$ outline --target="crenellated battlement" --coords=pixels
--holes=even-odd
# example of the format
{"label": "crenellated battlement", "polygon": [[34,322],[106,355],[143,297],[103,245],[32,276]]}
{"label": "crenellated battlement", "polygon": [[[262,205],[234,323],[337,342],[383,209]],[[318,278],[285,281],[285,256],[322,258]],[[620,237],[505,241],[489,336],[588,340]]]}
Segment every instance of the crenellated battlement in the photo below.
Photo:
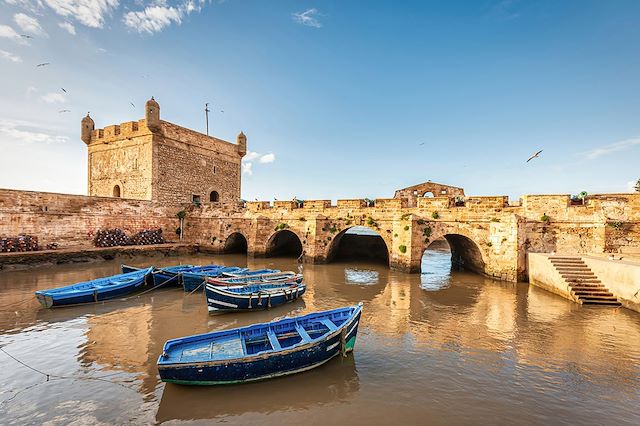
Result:
{"label": "crenellated battlement", "polygon": [[134,138],[139,136],[151,134],[151,130],[146,126],[146,122],[145,118],[137,121],[124,122],[117,125],[110,125],[103,128],[94,129],[91,133],[91,143],[99,143],[110,142],[118,140]]}

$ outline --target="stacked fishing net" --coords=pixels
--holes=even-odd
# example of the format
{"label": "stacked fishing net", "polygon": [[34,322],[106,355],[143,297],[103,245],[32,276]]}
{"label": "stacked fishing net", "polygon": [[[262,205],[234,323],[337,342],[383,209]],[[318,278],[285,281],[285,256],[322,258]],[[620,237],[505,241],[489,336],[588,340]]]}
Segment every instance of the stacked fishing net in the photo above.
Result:
{"label": "stacked fishing net", "polygon": [[9,237],[0,239],[0,252],[16,252],[35,251],[39,250],[38,240],[37,236],[25,235],[21,235],[17,237]]}
{"label": "stacked fishing net", "polygon": [[166,242],[163,236],[161,229],[155,229],[151,230],[144,230],[139,232],[131,237],[131,243],[135,245],[163,244]]}
{"label": "stacked fishing net", "polygon": [[94,245],[97,247],[111,247],[116,246],[131,245],[131,240],[125,233],[122,229],[116,228],[114,229],[106,229],[97,231],[94,238]]}

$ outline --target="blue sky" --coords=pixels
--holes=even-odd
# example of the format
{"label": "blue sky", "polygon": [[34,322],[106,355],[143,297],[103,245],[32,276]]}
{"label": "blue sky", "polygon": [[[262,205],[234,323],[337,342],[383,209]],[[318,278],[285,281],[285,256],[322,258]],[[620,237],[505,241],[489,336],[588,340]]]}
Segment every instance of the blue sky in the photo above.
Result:
{"label": "blue sky", "polygon": [[[142,118],[144,101],[153,95],[160,102],[162,119],[204,132],[204,102],[211,103],[211,133],[228,140],[244,130],[252,155],[243,175],[243,198],[248,199],[391,197],[395,189],[430,180],[464,187],[468,195],[508,195],[514,198],[529,193],[627,192],[640,174],[640,1],[626,1],[317,1],[81,0],[0,0],[0,143],[3,151],[0,186],[81,194],[86,192],[86,148],[79,138],[79,120],[89,110],[98,127]],[[542,156],[524,164],[529,155],[542,148]]]}

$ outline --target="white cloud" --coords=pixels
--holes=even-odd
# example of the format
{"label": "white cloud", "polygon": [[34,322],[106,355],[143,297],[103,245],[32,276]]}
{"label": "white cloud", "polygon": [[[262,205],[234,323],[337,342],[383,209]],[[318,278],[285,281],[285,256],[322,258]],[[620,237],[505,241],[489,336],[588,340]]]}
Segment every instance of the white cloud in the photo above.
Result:
{"label": "white cloud", "polygon": [[167,0],[152,0],[151,5],[140,11],[131,11],[126,13],[123,18],[125,25],[131,29],[141,33],[146,33],[151,34],[161,31],[173,23],[180,25],[184,17],[194,12],[200,12],[205,4],[206,0],[184,0],[179,6],[168,6]]}
{"label": "white cloud", "polygon": [[610,154],[614,152],[625,150],[637,145],[640,145],[640,138],[633,138],[600,147],[583,153],[584,157],[591,160]]}
{"label": "white cloud", "polygon": [[62,103],[66,102],[66,98],[60,93],[53,92],[42,96],[41,99],[46,102],[49,103]]}
{"label": "white cloud", "polygon": [[256,152],[250,151],[248,151],[246,155],[243,157],[243,161],[252,161],[260,157],[260,154]]}
{"label": "white cloud", "polygon": [[42,9],[43,5],[41,0],[3,0],[8,4],[20,7],[29,11],[34,12],[38,11]]}
{"label": "white cloud", "polygon": [[318,9],[312,8],[303,12],[293,13],[292,16],[294,21],[302,25],[308,26],[316,28],[321,28],[322,24],[318,21],[317,17],[319,16]]}
{"label": "white cloud", "polygon": [[5,59],[11,62],[17,63],[22,62],[22,58],[9,52],[4,50],[0,50],[0,58]]}
{"label": "white cloud", "polygon": [[275,154],[271,153],[261,156],[259,162],[264,164],[271,163],[275,161]]}
{"label": "white cloud", "polygon": [[126,26],[140,33],[147,33],[152,34],[161,31],[166,27],[174,23],[181,24],[182,12],[178,9],[173,7],[159,6],[151,6],[137,12],[132,11],[124,14],[124,22]]}
{"label": "white cloud", "polygon": [[16,142],[24,144],[41,143],[51,144],[52,143],[64,143],[68,142],[69,138],[65,136],[54,135],[40,131],[24,130],[25,127],[29,127],[25,123],[6,121],[0,121],[0,140],[10,142]]}
{"label": "white cloud", "polygon": [[23,32],[34,35],[45,36],[47,35],[36,18],[34,18],[23,13],[18,13],[14,15],[14,20],[16,24],[20,27]]}
{"label": "white cloud", "polygon": [[13,40],[22,43],[26,43],[26,42],[12,27],[5,25],[0,25],[0,38],[5,38]]}
{"label": "white cloud", "polygon": [[94,28],[102,28],[106,17],[110,15],[119,6],[119,0],[44,0],[45,3],[57,13],[62,16],[75,18],[79,22],[86,26]]}
{"label": "white cloud", "polygon": [[62,22],[58,24],[60,28],[64,29],[65,30],[70,34],[72,35],[76,35],[76,31],[74,25],[68,22]]}
{"label": "white cloud", "polygon": [[244,162],[241,164],[242,168],[242,173],[250,176],[254,173],[253,172],[252,168],[253,164],[249,162]]}
{"label": "white cloud", "polygon": [[33,86],[28,86],[25,92],[26,97],[28,98],[32,97],[30,96],[39,90],[37,88]]}

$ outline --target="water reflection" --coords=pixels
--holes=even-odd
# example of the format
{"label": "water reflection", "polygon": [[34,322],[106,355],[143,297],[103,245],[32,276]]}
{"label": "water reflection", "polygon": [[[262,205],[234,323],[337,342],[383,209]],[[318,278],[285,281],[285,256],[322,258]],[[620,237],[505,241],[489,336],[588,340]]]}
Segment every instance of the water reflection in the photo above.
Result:
{"label": "water reflection", "polygon": [[[423,422],[425,411],[461,424],[487,419],[505,423],[541,423],[553,416],[554,420],[622,423],[637,420],[640,348],[640,316],[627,310],[587,309],[539,289],[520,284],[498,282],[474,274],[448,270],[449,260],[445,251],[427,261],[447,284],[438,283],[433,272],[434,287],[426,289],[424,276],[403,274],[372,263],[343,263],[303,266],[308,289],[302,301],[250,314],[208,315],[203,293],[187,294],[178,288],[162,289],[124,301],[54,310],[40,309],[36,302],[0,312],[0,346],[44,371],[112,378],[136,392],[108,382],[51,381],[20,393],[13,401],[5,423],[37,423],[43,418],[111,423],[180,421],[198,419],[245,423],[298,423],[307,416],[335,422],[349,418],[384,424],[390,410],[402,422]],[[364,301],[362,323],[354,356],[335,360],[312,372],[262,383],[219,388],[197,388],[160,384],[155,362],[166,339],[273,320],[280,317],[351,304]],[[34,290],[114,273],[120,266],[116,261],[90,265],[79,265],[0,273],[0,303],[29,301]],[[131,264],[219,263],[296,270],[295,259],[252,259],[231,255],[127,260]],[[0,369],[0,401],[43,379],[0,354],[0,359],[11,368]],[[519,400],[517,407],[505,402]],[[76,403],[74,410],[64,409]]]}
{"label": "water reflection", "polygon": [[312,407],[349,401],[356,395],[360,387],[356,364],[353,357],[332,360],[323,366],[303,374],[280,378],[267,382],[258,382],[245,385],[233,385],[221,387],[188,387],[169,384],[165,385],[155,420],[161,423],[169,420],[214,419],[221,419],[228,416],[236,416],[248,413],[263,413],[267,414],[282,411],[304,411]]}

